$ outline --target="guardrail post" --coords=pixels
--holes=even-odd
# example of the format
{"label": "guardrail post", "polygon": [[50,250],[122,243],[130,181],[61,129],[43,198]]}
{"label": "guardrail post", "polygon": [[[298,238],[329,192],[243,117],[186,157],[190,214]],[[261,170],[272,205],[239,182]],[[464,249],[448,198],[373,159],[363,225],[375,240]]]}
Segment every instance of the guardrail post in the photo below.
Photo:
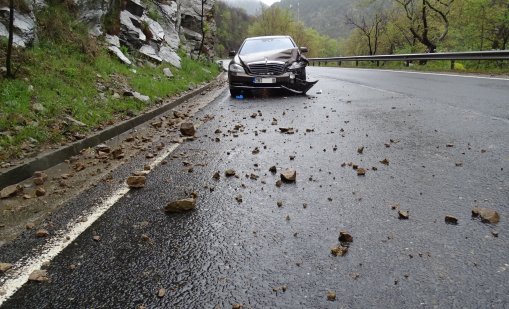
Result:
{"label": "guardrail post", "polygon": [[408,60],[404,62],[404,66],[407,67],[409,67],[410,63]]}
{"label": "guardrail post", "polygon": [[380,63],[377,59],[376,64],[378,68],[380,65]]}
{"label": "guardrail post", "polygon": [[451,70],[454,70],[455,66],[455,60],[451,60],[451,68],[450,66]]}
{"label": "guardrail post", "polygon": [[356,65],[357,68],[359,62],[357,61],[355,61]]}
{"label": "guardrail post", "polygon": [[341,66],[342,64],[342,62],[340,61],[338,61],[338,66]]}

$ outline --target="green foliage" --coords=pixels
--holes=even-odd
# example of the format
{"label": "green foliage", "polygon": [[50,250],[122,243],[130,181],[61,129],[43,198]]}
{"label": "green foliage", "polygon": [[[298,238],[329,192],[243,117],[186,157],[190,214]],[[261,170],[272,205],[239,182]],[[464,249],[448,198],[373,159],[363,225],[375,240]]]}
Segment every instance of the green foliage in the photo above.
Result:
{"label": "green foliage", "polygon": [[[163,73],[164,64],[156,67],[137,67],[135,72],[102,49],[97,47],[95,40],[90,41],[85,29],[77,22],[71,9],[64,3],[50,5],[38,14],[40,25],[39,41],[33,48],[15,51],[16,63],[23,63],[16,79],[5,79],[0,77],[0,147],[0,161],[19,157],[30,144],[58,144],[69,140],[74,132],[87,132],[138,113],[153,105],[156,99],[171,96],[188,89],[190,84],[198,84],[213,79],[220,71],[215,63],[194,61],[181,53],[182,61],[182,69],[171,68],[174,76],[170,81]],[[130,88],[152,98],[148,104],[128,97],[117,99],[113,97],[114,90],[119,93],[125,88]],[[75,127],[64,120],[67,115],[86,124],[86,128]],[[5,44],[4,40],[0,44],[0,62],[5,60]],[[95,49],[95,58],[88,55],[91,49]],[[108,89],[100,91],[97,84],[108,87]],[[42,111],[37,111],[36,105],[44,107]],[[64,33],[64,29],[70,29],[74,32]]]}
{"label": "green foliage", "polygon": [[215,49],[216,54],[220,57],[227,57],[229,51],[239,49],[240,45],[247,36],[247,32],[249,25],[253,22],[254,18],[248,15],[244,10],[230,7],[226,4],[220,1],[216,1],[215,6],[215,19],[217,27],[216,33],[217,43]]}

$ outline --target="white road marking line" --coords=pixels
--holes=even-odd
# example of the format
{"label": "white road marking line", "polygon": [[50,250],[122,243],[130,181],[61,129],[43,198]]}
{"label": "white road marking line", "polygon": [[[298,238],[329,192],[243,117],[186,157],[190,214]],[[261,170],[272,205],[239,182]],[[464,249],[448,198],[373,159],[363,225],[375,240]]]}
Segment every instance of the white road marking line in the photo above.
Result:
{"label": "white road marking line", "polygon": [[[115,192],[102,203],[93,208],[89,211],[84,212],[80,217],[84,218],[83,222],[73,223],[68,224],[66,228],[58,231],[42,246],[40,254],[29,259],[23,258],[16,262],[13,267],[4,278],[0,279],[0,306],[6,301],[27,282],[30,275],[33,271],[40,269],[44,263],[50,262],[70,244],[75,240],[96,221],[109,209],[130,191],[129,187],[124,183],[117,188]],[[179,144],[174,144],[157,157],[149,164],[152,169],[158,165],[176,149],[181,145]]]}
{"label": "white road marking line", "polygon": [[[402,70],[380,69],[358,68],[341,68],[337,67],[340,69],[344,69],[349,70],[347,69],[360,70],[365,70],[381,72],[391,72],[400,73],[411,74],[432,75],[440,76],[453,77],[459,77],[468,78],[485,79],[494,80],[509,81],[509,78],[490,77],[484,76],[466,75],[456,74],[438,73],[428,72],[406,71]],[[334,68],[336,67],[331,67]]]}

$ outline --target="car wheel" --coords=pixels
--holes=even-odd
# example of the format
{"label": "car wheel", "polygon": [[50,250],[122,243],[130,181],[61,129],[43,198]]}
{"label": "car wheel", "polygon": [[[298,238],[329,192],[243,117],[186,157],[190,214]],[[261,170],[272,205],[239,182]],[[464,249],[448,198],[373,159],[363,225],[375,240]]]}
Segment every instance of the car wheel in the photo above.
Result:
{"label": "car wheel", "polygon": [[240,95],[241,94],[241,90],[240,89],[230,88],[230,91],[231,97],[236,97]]}

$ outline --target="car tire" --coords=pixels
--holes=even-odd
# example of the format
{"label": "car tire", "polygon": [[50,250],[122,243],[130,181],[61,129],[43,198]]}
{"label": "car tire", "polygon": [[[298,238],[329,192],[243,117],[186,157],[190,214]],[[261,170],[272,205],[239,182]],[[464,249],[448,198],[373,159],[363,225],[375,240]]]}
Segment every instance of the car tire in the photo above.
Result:
{"label": "car tire", "polygon": [[236,97],[240,95],[241,94],[241,90],[240,89],[230,88],[230,93],[231,97]]}

